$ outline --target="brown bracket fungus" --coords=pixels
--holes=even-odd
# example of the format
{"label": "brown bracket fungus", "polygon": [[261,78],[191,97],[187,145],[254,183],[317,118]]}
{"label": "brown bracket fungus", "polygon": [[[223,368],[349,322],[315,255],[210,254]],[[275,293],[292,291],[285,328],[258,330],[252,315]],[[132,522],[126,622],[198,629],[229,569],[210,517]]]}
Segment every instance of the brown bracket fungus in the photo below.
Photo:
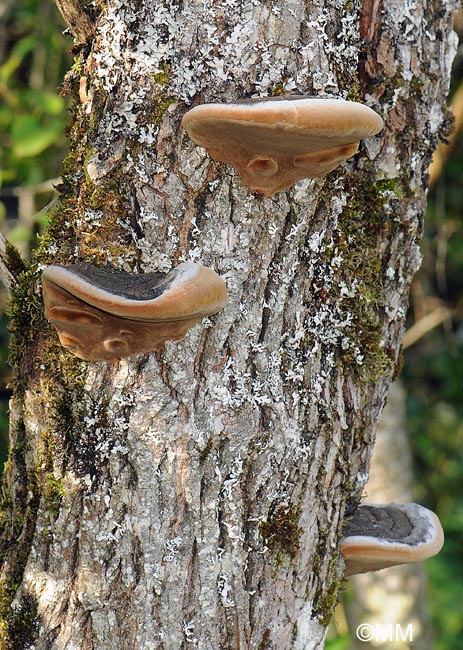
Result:
{"label": "brown bracket fungus", "polygon": [[345,560],[345,576],[383,569],[388,567],[427,559],[437,554],[443,546],[444,534],[438,517],[431,511],[420,505],[414,503],[400,504],[391,503],[386,505],[361,505],[345,528],[345,536],[341,543],[341,551]]}
{"label": "brown bracket fungus", "polygon": [[196,144],[205,147],[214,160],[234,164],[248,188],[268,197],[290,187],[298,180],[322,176],[333,170],[342,162],[357,152],[360,139],[376,135],[383,127],[383,119],[370,108],[362,104],[339,99],[316,98],[300,96],[290,96],[243,101],[230,104],[205,104],[194,107],[183,116],[182,125]]}
{"label": "brown bracket fungus", "polygon": [[227,296],[226,284],[213,270],[191,262],[183,262],[168,273],[129,274],[123,271],[80,263],[67,266],[47,266],[42,275],[45,316],[56,328],[61,344],[79,358],[90,361],[112,361],[141,352],[158,351],[166,341],[181,339],[193,325],[197,324],[203,317],[215,314],[225,305]]}

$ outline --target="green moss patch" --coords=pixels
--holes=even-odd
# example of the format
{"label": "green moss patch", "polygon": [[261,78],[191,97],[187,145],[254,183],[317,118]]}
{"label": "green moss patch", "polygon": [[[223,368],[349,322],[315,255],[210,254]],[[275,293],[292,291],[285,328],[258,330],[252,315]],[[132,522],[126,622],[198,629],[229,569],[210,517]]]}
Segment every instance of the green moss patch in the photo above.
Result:
{"label": "green moss patch", "polygon": [[391,231],[390,212],[385,207],[392,198],[402,195],[403,188],[397,179],[379,181],[371,184],[360,172],[349,177],[347,203],[339,221],[339,231],[337,235],[337,247],[343,257],[339,278],[339,284],[355,284],[355,295],[342,297],[341,304],[343,310],[351,316],[351,321],[345,331],[350,340],[350,345],[341,352],[344,362],[351,367],[356,368],[362,380],[371,382],[392,374],[395,366],[394,352],[386,349],[382,346],[382,327],[381,310],[384,305],[384,294],[382,280],[384,276],[383,260],[379,251],[379,241],[389,236]]}
{"label": "green moss patch", "polygon": [[32,647],[39,628],[39,618],[37,612],[37,601],[32,594],[26,593],[21,595],[13,608],[9,604],[16,590],[14,585],[9,585],[4,583],[0,583],[0,650],[20,650]]}
{"label": "green moss patch", "polygon": [[299,516],[299,512],[285,505],[276,508],[269,516],[266,521],[260,524],[260,532],[270,550],[277,552],[283,552],[293,557],[299,548],[300,538],[302,531],[298,526]]}

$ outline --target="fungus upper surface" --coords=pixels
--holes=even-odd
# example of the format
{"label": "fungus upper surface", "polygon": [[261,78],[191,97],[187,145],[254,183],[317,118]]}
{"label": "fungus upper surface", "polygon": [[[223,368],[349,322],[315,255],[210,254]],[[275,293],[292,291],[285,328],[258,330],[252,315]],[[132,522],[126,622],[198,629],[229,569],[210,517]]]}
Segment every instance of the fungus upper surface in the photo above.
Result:
{"label": "fungus upper surface", "polygon": [[189,329],[204,317],[215,314],[225,305],[227,293],[223,280],[212,270],[197,264],[185,261],[168,273],[129,274],[123,271],[84,264],[77,264],[69,266],[48,266],[43,273],[43,292],[46,318],[56,327],[62,345],[80,358],[93,361],[111,361],[137,353],[159,350],[167,340],[177,340],[183,337]]}
{"label": "fungus upper surface", "polygon": [[269,196],[286,189],[302,178],[312,178],[324,175],[358,151],[359,140],[375,135],[383,128],[383,119],[370,108],[362,104],[339,99],[312,98],[300,96],[252,100],[229,104],[205,104],[196,106],[186,113],[182,121],[182,125],[194,142],[206,148],[214,160],[231,163],[235,166],[246,184],[251,190]]}
{"label": "fungus upper surface", "polygon": [[438,553],[442,547],[444,540],[443,530],[437,515],[424,507],[413,503],[406,504],[370,505],[360,506],[345,528],[345,536],[341,543],[341,551],[345,559],[346,567],[345,576],[382,569],[387,567],[426,559]]}

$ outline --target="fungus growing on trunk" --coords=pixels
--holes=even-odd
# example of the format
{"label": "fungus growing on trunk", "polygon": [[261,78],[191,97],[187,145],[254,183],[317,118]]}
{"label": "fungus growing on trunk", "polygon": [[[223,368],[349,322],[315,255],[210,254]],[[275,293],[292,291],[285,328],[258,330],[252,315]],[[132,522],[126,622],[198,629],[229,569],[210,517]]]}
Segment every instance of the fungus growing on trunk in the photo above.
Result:
{"label": "fungus growing on trunk", "polygon": [[213,270],[191,262],[183,262],[168,273],[129,274],[123,271],[80,263],[67,266],[47,266],[42,275],[45,316],[56,328],[61,344],[79,358],[90,361],[112,361],[141,352],[158,351],[166,341],[181,339],[193,325],[197,324],[203,317],[215,314],[225,305],[227,296],[226,284]]}
{"label": "fungus growing on trunk", "polygon": [[353,517],[345,526],[345,536],[341,543],[341,551],[345,560],[345,576],[374,571],[396,565],[424,560],[436,555],[442,547],[444,540],[444,534],[437,515],[424,507],[415,503],[401,504],[392,503],[385,505],[363,505],[358,508]]}
{"label": "fungus growing on trunk", "polygon": [[205,104],[194,107],[183,116],[182,125],[195,143],[204,147],[214,160],[230,163],[236,167],[246,185],[253,191],[269,196],[288,188],[301,179],[322,176],[333,170],[342,162],[357,152],[360,139],[376,135],[383,127],[383,119],[370,108],[362,104],[339,99],[316,98],[300,96],[290,96],[250,100],[229,104]]}

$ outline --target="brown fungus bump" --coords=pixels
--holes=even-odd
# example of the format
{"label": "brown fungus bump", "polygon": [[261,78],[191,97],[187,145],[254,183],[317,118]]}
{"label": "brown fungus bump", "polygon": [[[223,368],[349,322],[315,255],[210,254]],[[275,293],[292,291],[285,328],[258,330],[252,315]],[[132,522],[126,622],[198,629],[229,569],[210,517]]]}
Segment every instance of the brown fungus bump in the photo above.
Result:
{"label": "brown fungus bump", "polygon": [[56,328],[61,344],[79,358],[90,361],[113,361],[141,352],[151,352],[161,349],[167,340],[180,340],[188,331],[204,317],[217,313],[226,304],[227,292],[225,283],[212,269],[190,262],[183,262],[167,273],[132,274],[119,270],[82,263],[65,266],[52,265],[45,269],[42,276],[45,316]]}
{"label": "brown fungus bump", "polygon": [[340,99],[317,98],[300,96],[290,96],[243,101],[229,104],[217,103],[198,105],[183,115],[182,126],[196,144],[205,147],[214,160],[233,164],[248,187],[253,191],[269,197],[292,186],[297,180],[322,176],[333,170],[342,162],[357,152],[360,140],[377,134],[384,126],[382,118],[370,108],[362,104]]}
{"label": "brown fungus bump", "polygon": [[444,534],[439,520],[436,514],[422,506],[414,503],[400,504],[392,503],[385,505],[363,505],[358,508],[353,517],[346,525],[341,546],[341,551],[345,560],[345,575],[348,576],[383,569],[388,567],[427,559],[437,554],[443,546]]}

